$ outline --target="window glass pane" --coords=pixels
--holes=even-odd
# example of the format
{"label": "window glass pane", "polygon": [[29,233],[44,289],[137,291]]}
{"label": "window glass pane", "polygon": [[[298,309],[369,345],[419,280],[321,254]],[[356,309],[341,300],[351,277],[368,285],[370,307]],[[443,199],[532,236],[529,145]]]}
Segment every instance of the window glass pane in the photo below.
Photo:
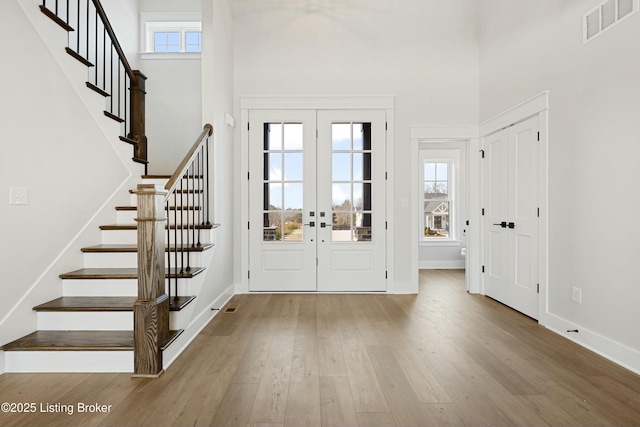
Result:
{"label": "window glass pane", "polygon": [[172,45],[179,45],[180,43],[180,33],[178,32],[167,32],[167,44]]}
{"label": "window glass pane", "polygon": [[332,150],[351,150],[351,124],[347,123],[332,123]]}
{"label": "window glass pane", "polygon": [[302,150],[303,146],[303,125],[300,123],[285,123],[284,126],[284,150]]}
{"label": "window glass pane", "polygon": [[364,178],[363,170],[364,162],[364,157],[362,153],[353,153],[353,181],[362,181]]}
{"label": "window glass pane", "polygon": [[372,218],[371,220],[372,214],[370,213],[361,213],[354,216],[355,222],[354,220],[355,241],[372,241],[372,228],[371,230]]}
{"label": "window glass pane", "polygon": [[282,150],[282,124],[278,123],[267,123],[265,126],[266,130],[265,135],[265,150]]}
{"label": "window glass pane", "polygon": [[332,241],[352,241],[351,222],[353,214],[349,213],[334,213],[332,216]]}
{"label": "window glass pane", "polygon": [[448,164],[446,163],[437,163],[436,166],[436,179],[439,181],[447,181],[448,179]]}
{"label": "window glass pane", "polygon": [[284,181],[301,181],[303,178],[303,153],[284,153]]}
{"label": "window glass pane", "polygon": [[[284,216],[283,240],[288,241],[303,241],[302,211],[285,211]],[[285,188],[285,192],[287,191]]]}
{"label": "window glass pane", "polygon": [[353,134],[353,150],[363,150],[363,125],[360,123],[354,123],[353,126],[352,130]]}
{"label": "window glass pane", "polygon": [[429,163],[425,162],[424,165],[424,177],[425,181],[432,181],[436,179],[435,168],[435,163]]}
{"label": "window glass pane", "polygon": [[185,34],[185,48],[186,52],[201,52],[201,32],[191,31],[187,31]]}
{"label": "window glass pane", "polygon": [[332,181],[351,181],[351,153],[332,153]]}
{"label": "window glass pane", "polygon": [[352,210],[363,210],[364,208],[363,197],[363,184],[361,183],[355,183],[354,182],[353,187]]}
{"label": "window glass pane", "polygon": [[266,205],[268,202],[268,210],[282,210],[282,184],[278,183],[268,183],[268,199],[264,200]]}
{"label": "window glass pane", "polygon": [[332,198],[333,210],[344,211],[351,211],[351,191],[350,184],[338,184],[334,183],[332,186]]}
{"label": "window glass pane", "polygon": [[276,241],[282,239],[282,230],[281,226],[282,222],[282,211],[276,212],[269,212],[264,214],[263,235],[263,241]]}
{"label": "window glass pane", "polygon": [[302,183],[288,184],[290,183],[284,185],[284,205],[286,210],[302,210],[302,194],[303,196],[302,187]]}
{"label": "window glass pane", "polygon": [[282,157],[280,153],[264,153],[265,163],[264,167],[265,171],[265,180],[270,181],[282,181]]}

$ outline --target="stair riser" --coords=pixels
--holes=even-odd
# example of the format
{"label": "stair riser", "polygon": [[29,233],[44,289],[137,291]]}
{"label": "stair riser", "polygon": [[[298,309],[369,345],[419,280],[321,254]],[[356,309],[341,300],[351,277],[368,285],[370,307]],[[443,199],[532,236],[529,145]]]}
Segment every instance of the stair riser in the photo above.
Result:
{"label": "stair riser", "polygon": [[[88,279],[79,279],[77,280],[63,279],[63,296],[85,296],[89,297],[94,296],[137,296],[138,292],[138,285],[137,280],[119,280],[97,279],[92,280]],[[200,290],[200,286],[196,287],[195,279],[178,279],[178,295],[195,295]],[[175,295],[174,283],[172,283],[171,293]]]}
{"label": "stair riser", "polygon": [[[176,214],[172,211],[167,215],[172,225],[177,222],[179,224],[202,224],[204,217],[203,212],[199,211],[179,212]],[[138,215],[138,211],[117,211],[116,223],[120,225],[132,224],[136,222]]]}
{"label": "stair riser", "polygon": [[[84,268],[137,268],[137,253],[84,253]],[[190,267],[197,267],[202,266],[202,258],[200,252],[190,252],[187,260],[187,253],[183,254],[170,252],[170,260],[165,259],[165,266],[169,266],[169,261],[172,267],[176,265],[176,254],[178,265],[187,265],[188,260]]]}
{"label": "stair riser", "polygon": [[6,372],[21,373],[35,372],[39,373],[52,372],[117,372],[132,373],[134,368],[134,358],[133,351],[5,351]]}
{"label": "stair riser", "polygon": [[85,331],[98,330],[133,330],[133,312],[124,312],[37,312],[37,320],[38,330],[81,330]]}
{"label": "stair riser", "polygon": [[[102,230],[101,235],[102,244],[137,244],[137,230]],[[212,234],[212,230],[208,229],[200,230],[200,243],[211,243],[213,238]],[[182,238],[186,244],[187,238],[187,231],[189,234],[189,241],[193,242],[193,230],[178,230],[178,242],[180,242],[180,233],[182,233]],[[195,231],[195,240],[198,241],[198,230]],[[171,230],[171,236],[173,241],[175,231]],[[166,229],[163,234],[166,242]]]}

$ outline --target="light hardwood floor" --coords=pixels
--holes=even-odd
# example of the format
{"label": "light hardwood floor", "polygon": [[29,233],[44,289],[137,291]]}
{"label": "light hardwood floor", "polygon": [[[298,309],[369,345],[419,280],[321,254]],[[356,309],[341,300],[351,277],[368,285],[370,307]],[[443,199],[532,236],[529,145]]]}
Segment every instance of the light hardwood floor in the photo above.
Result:
{"label": "light hardwood floor", "polygon": [[351,426],[371,427],[406,426],[640,426],[640,377],[538,326],[536,322],[490,299],[465,293],[462,271],[421,271],[420,295],[236,295],[230,303],[238,308],[235,313],[220,313],[162,377],[154,380],[133,378],[124,374],[7,374],[0,376],[0,402],[74,405],[79,402],[112,405],[109,414],[65,413],[13,414],[0,413],[0,426],[237,426],[248,427]]}

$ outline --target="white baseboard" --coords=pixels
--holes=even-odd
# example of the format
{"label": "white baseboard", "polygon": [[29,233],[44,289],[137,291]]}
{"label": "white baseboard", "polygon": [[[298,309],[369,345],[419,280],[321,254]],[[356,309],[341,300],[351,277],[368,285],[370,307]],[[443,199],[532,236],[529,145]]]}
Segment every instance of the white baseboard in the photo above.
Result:
{"label": "white baseboard", "polygon": [[163,369],[166,369],[173,364],[178,357],[220,311],[220,309],[234,296],[234,285],[231,285],[206,309],[201,313],[191,322],[189,326],[163,353]]}
{"label": "white baseboard", "polygon": [[[625,345],[612,340],[582,326],[571,322],[563,318],[547,312],[546,319],[546,327],[550,330],[594,352],[619,365],[637,374],[640,374],[640,351],[631,348]],[[568,333],[567,330],[575,330],[576,328],[579,332]]]}
{"label": "white baseboard", "polygon": [[434,260],[419,260],[419,269],[465,269],[465,260],[440,260],[442,261]]}

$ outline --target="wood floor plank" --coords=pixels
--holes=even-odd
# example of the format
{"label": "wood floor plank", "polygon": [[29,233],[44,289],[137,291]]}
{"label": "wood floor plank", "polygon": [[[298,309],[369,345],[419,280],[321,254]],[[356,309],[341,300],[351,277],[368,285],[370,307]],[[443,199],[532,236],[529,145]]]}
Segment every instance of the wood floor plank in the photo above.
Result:
{"label": "wood floor plank", "polygon": [[549,426],[558,427],[569,427],[577,425],[577,420],[559,407],[545,395],[521,395],[516,397],[520,402],[536,413],[536,415],[546,422]]}
{"label": "wood floor plank", "polygon": [[340,332],[337,319],[339,315],[335,309],[337,295],[319,295],[316,308],[317,316],[317,339],[319,363],[319,374],[321,377],[332,376],[346,376],[347,373],[342,346],[340,339]]}
{"label": "wood floor plank", "polygon": [[332,376],[330,377],[320,377],[320,395],[321,421],[322,427],[358,427],[358,420],[352,396],[348,377]]}
{"label": "wood floor plank", "polygon": [[341,342],[346,368],[350,382],[355,407],[357,412],[389,412],[388,407],[365,348],[357,325],[352,315],[351,308],[345,298],[336,302],[336,308],[340,314],[338,321]]}
{"label": "wood floor plank", "polygon": [[397,427],[392,415],[390,412],[361,412],[357,413],[358,423],[359,427]]}
{"label": "wood floor plank", "polygon": [[288,398],[285,417],[285,427],[321,427],[320,401],[320,388],[318,370],[318,359],[316,351],[295,351],[293,356]]}
{"label": "wood floor plank", "polygon": [[217,427],[244,427],[248,424],[248,420],[257,389],[258,384],[252,383],[230,383],[225,393],[224,398],[217,409],[216,413],[210,424]]}
{"label": "wood floor plank", "polygon": [[451,403],[424,403],[423,406],[432,425],[440,427],[471,427],[472,425],[466,423],[463,416],[457,408],[455,404]]}
{"label": "wood floor plank", "polygon": [[287,328],[276,331],[269,354],[257,392],[250,417],[250,422],[275,423],[283,423],[285,419],[286,404],[287,404],[293,354],[295,342],[295,328]]}
{"label": "wood floor plank", "polygon": [[374,370],[380,384],[386,400],[393,415],[395,422],[398,427],[406,426],[411,427],[419,425],[427,427],[431,425],[422,405],[397,361],[394,356],[392,350],[387,346],[366,346],[367,351],[370,356]]}

